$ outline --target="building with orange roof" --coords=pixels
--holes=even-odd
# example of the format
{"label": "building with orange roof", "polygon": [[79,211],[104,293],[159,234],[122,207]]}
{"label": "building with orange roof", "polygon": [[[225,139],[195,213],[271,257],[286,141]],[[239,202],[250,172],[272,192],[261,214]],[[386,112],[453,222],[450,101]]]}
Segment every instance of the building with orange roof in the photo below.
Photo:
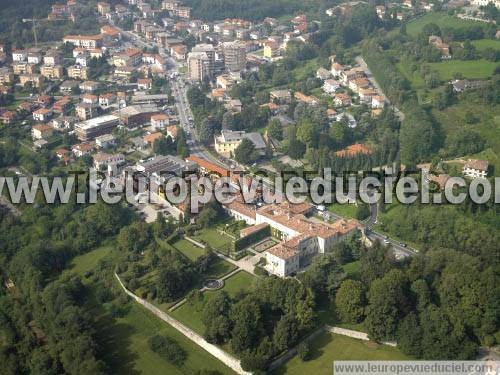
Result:
{"label": "building with orange roof", "polygon": [[171,125],[166,128],[167,137],[168,136],[170,136],[172,140],[175,140],[177,137],[178,132],[178,128],[177,125]]}
{"label": "building with orange roof", "polygon": [[364,144],[358,144],[360,143],[351,145],[344,149],[336,152],[336,156],[343,157],[351,157],[358,154],[371,154],[372,152],[371,148],[368,145]]}
{"label": "building with orange roof", "polygon": [[196,156],[192,155],[190,155],[186,160],[194,162],[198,165],[201,172],[212,175],[213,174],[214,174],[221,177],[230,177],[231,173],[230,171],[218,165]]}
{"label": "building with orange roof", "polygon": [[164,135],[160,132],[156,132],[147,135],[143,137],[144,142],[146,142],[151,148],[154,144],[154,142],[162,138],[164,138]]}

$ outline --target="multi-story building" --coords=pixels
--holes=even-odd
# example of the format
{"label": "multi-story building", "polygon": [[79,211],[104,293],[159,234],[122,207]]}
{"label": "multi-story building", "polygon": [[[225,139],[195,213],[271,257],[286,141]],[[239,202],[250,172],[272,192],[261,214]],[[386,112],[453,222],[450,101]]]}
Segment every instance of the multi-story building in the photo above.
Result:
{"label": "multi-story building", "polygon": [[67,73],[68,77],[75,79],[79,79],[84,80],[88,78],[88,68],[86,67],[81,66],[77,65],[74,65],[67,68]]}
{"label": "multi-story building", "polygon": [[224,63],[227,70],[234,72],[238,72],[246,68],[246,46],[244,43],[236,42],[225,42],[222,47],[223,51],[224,59]]}
{"label": "multi-story building", "polygon": [[42,75],[38,74],[24,74],[19,76],[21,86],[25,86],[25,84],[29,82],[30,83],[35,87],[37,88],[41,86],[42,85],[44,81],[44,77]]}
{"label": "multi-story building", "polygon": [[26,62],[17,62],[12,64],[13,71],[15,75],[24,74],[34,74],[35,72],[35,66],[34,64],[30,64]]}
{"label": "multi-story building", "polygon": [[17,49],[12,51],[12,60],[15,62],[22,62],[27,60],[28,52],[29,51]]}
{"label": "multi-story building", "polygon": [[110,134],[115,127],[119,124],[119,117],[112,115],[103,116],[84,121],[75,125],[75,132],[78,138],[82,141],[87,141],[92,140],[101,135],[106,134]]}
{"label": "multi-story building", "polygon": [[106,2],[98,2],[97,5],[97,9],[99,14],[103,16],[104,16],[108,13],[110,13],[111,9],[110,4]]}
{"label": "multi-story building", "polygon": [[70,43],[77,47],[81,47],[87,49],[94,49],[98,48],[102,46],[103,39],[103,35],[69,35],[64,37],[63,40],[64,43]]}
{"label": "multi-story building", "polygon": [[96,104],[82,102],[78,104],[77,104],[75,108],[76,113],[79,119],[82,120],[87,120],[97,116],[99,108]]}
{"label": "multi-story building", "polygon": [[0,68],[0,84],[9,84],[13,82],[14,80],[14,75],[8,68],[4,67],[5,68]]}
{"label": "multi-story building", "polygon": [[190,52],[187,57],[188,75],[191,80],[200,82],[211,79],[213,72],[210,68],[211,68],[210,60],[205,52]]}
{"label": "multi-story building", "polygon": [[206,54],[209,60],[209,70],[213,76],[215,62],[215,54],[216,54],[214,46],[211,44],[198,44],[192,48],[191,52],[201,52]]}
{"label": "multi-story building", "polygon": [[40,71],[41,75],[48,79],[60,79],[62,78],[64,74],[64,70],[62,66],[56,65],[43,65],[40,69]]}
{"label": "multi-story building", "polygon": [[236,149],[241,143],[243,139],[248,139],[254,144],[255,148],[259,152],[265,152],[266,144],[262,137],[260,133],[253,132],[251,133],[247,133],[243,131],[222,130],[221,135],[215,137],[215,143],[214,145],[216,152],[226,157],[232,157]]}
{"label": "multi-story building", "polygon": [[44,65],[59,65],[61,62],[61,58],[59,53],[55,50],[49,50],[45,55],[43,59]]}

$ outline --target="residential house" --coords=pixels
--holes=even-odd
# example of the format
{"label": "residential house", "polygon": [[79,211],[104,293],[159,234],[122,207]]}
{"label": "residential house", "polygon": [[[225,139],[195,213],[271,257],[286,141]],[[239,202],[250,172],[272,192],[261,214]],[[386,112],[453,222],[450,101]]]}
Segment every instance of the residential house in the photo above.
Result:
{"label": "residential house", "polygon": [[10,124],[16,119],[17,115],[17,113],[16,112],[7,110],[8,111],[1,111],[0,109],[0,121],[2,121],[2,123],[6,125]]}
{"label": "residential house", "polygon": [[89,103],[82,102],[82,103],[77,104],[75,108],[78,118],[82,120],[87,120],[97,116],[99,112],[98,109],[98,105]]}
{"label": "residential house", "polygon": [[482,160],[472,159],[468,159],[464,165],[463,172],[464,175],[471,178],[486,178],[488,174],[488,170],[489,166],[488,161]]}
{"label": "residential house", "polygon": [[85,81],[79,85],[80,90],[87,92],[91,92],[95,91],[100,88],[100,84],[99,82],[91,81]]}
{"label": "residential house", "polygon": [[334,99],[334,104],[339,107],[342,107],[349,106],[352,104],[352,100],[350,96],[344,93],[336,93]]}
{"label": "residential house", "polygon": [[54,103],[53,108],[54,112],[61,113],[63,114],[70,110],[71,104],[71,98],[66,96],[60,99]]}
{"label": "residential house", "polygon": [[107,148],[116,144],[116,138],[114,135],[110,134],[103,134],[103,135],[96,137],[95,140],[96,146],[102,148]]}
{"label": "residential house", "polygon": [[61,57],[58,51],[54,50],[49,50],[45,55],[43,59],[44,65],[60,65],[62,61],[61,62]]}
{"label": "residential house", "polygon": [[153,146],[156,141],[166,137],[160,132],[155,132],[144,136],[143,139],[145,143],[146,143],[148,147],[153,147]]}
{"label": "residential house", "polygon": [[19,76],[21,86],[25,86],[27,83],[31,83],[33,87],[39,88],[44,82],[44,78],[42,75],[38,74],[24,74]]}
{"label": "residential house", "polygon": [[316,72],[316,78],[323,80],[323,81],[327,80],[331,77],[332,73],[326,69],[321,67]]}
{"label": "residential house", "polygon": [[79,88],[79,83],[78,81],[70,80],[65,80],[59,87],[60,92],[64,94],[70,94],[72,93],[74,89]]}
{"label": "residential house", "polygon": [[49,138],[53,135],[54,131],[54,129],[50,126],[46,124],[37,124],[32,127],[32,136],[34,140],[44,139],[48,139]]}
{"label": "residential house", "polygon": [[88,79],[88,74],[89,68],[78,65],[74,65],[67,68],[67,74],[69,78],[85,80],[86,79]]}
{"label": "residential house", "polygon": [[289,90],[273,90],[269,92],[269,98],[271,102],[278,104],[290,104],[292,101],[292,92]]}
{"label": "residential house", "polygon": [[177,137],[178,129],[179,129],[177,125],[171,125],[166,127],[166,132],[167,136],[169,136],[174,142]]}
{"label": "residential house", "polygon": [[49,121],[53,114],[53,112],[51,109],[45,108],[40,108],[32,113],[33,119],[36,121],[45,122]]}
{"label": "residential house", "polygon": [[98,104],[99,100],[97,95],[90,94],[86,94],[82,96],[82,101],[83,103],[94,104]]}
{"label": "residential house", "polygon": [[12,60],[15,62],[22,62],[27,61],[28,51],[25,50],[15,49],[12,52]]}
{"label": "residential house", "polygon": [[329,79],[325,80],[323,85],[322,87],[324,92],[330,94],[332,94],[336,92],[341,86],[340,82],[336,80],[332,79]]}
{"label": "residential house", "polygon": [[50,80],[51,79],[59,79],[63,78],[64,74],[64,70],[62,66],[56,65],[43,65],[40,69],[40,74],[46,78]]}
{"label": "residential house", "polygon": [[82,47],[86,49],[94,49],[98,48],[102,46],[103,39],[103,35],[68,35],[63,38],[63,43],[70,43],[77,47]]}
{"label": "residential house", "polygon": [[95,169],[100,170],[106,170],[111,166],[115,166],[121,164],[125,162],[125,158],[123,154],[110,154],[99,152],[93,155],[93,165]]}
{"label": "residential house", "polygon": [[42,57],[41,53],[37,52],[28,52],[27,58],[27,62],[30,64],[38,65],[39,64],[42,62]]}
{"label": "residential house", "polygon": [[94,144],[92,143],[83,142],[83,143],[76,144],[72,146],[72,152],[75,157],[81,157],[85,155],[90,155],[94,148]]}
{"label": "residential house", "polygon": [[141,90],[150,90],[152,87],[152,82],[153,82],[151,78],[146,78],[142,79],[138,79],[137,81],[138,89]]}
{"label": "residential house", "polygon": [[215,143],[214,145],[216,152],[226,157],[232,157],[237,147],[238,147],[244,138],[248,139],[254,143],[255,148],[260,154],[265,153],[266,148],[266,144],[260,133],[252,132],[254,133],[247,133],[243,131],[222,130],[220,135],[215,137]]}
{"label": "residential house", "polygon": [[104,93],[106,94],[101,94],[99,97],[99,105],[103,108],[107,108],[116,101],[116,95],[112,93]]}
{"label": "residential house", "polygon": [[151,116],[151,126],[156,130],[161,130],[168,126],[170,122],[170,116],[167,115],[162,113],[158,113]]}

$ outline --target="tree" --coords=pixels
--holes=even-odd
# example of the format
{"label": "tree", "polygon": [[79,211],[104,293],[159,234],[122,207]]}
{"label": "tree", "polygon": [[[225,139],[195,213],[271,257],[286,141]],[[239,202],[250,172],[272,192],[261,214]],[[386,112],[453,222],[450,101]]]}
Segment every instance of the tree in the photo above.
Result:
{"label": "tree", "polygon": [[175,154],[176,150],[175,145],[175,143],[173,142],[171,137],[166,137],[162,136],[162,137],[155,140],[153,144],[153,151],[155,154],[162,155],[170,155]]}
{"label": "tree", "polygon": [[298,338],[298,326],[296,321],[294,317],[290,315],[284,315],[280,320],[276,326],[273,336],[273,342],[275,347],[278,352],[284,351],[296,342]]}
{"label": "tree", "polygon": [[244,164],[250,164],[258,159],[258,153],[255,148],[253,142],[246,138],[244,138],[235,150],[234,157],[237,162]]}
{"label": "tree", "polygon": [[158,335],[153,335],[148,340],[148,345],[151,350],[164,358],[169,362],[173,364],[178,367],[182,366],[187,357],[187,353],[181,348],[177,342],[167,337]]}
{"label": "tree", "polygon": [[206,117],[201,123],[198,130],[199,140],[205,144],[209,144],[213,142],[214,136],[218,127],[215,118],[211,117]]}
{"label": "tree", "polygon": [[311,351],[309,343],[310,342],[304,341],[300,343],[297,348],[297,354],[299,358],[303,361],[307,361],[309,360],[311,355]]}
{"label": "tree", "polygon": [[208,207],[204,207],[200,213],[197,218],[197,223],[203,228],[205,228],[213,224],[213,222],[217,216],[217,212],[211,207],[207,206]]}
{"label": "tree", "polygon": [[268,126],[268,135],[273,138],[280,141],[283,139],[283,128],[279,119],[275,118],[274,118],[269,121]]}
{"label": "tree", "polygon": [[356,280],[344,280],[341,284],[336,294],[335,300],[336,308],[343,322],[352,323],[358,323],[364,318],[364,309],[366,302],[362,283]]}
{"label": "tree", "polygon": [[399,270],[390,270],[383,278],[374,280],[371,284],[369,292],[369,305],[367,309],[367,314],[365,322],[370,337],[376,340],[395,340],[398,323],[408,309],[408,282],[403,272]]}

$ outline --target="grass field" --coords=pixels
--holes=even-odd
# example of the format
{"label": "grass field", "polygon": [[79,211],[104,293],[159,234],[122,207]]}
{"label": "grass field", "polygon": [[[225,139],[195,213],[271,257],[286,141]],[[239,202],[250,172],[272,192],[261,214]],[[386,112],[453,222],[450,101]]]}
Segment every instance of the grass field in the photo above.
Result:
{"label": "grass field", "polygon": [[231,243],[232,239],[228,236],[218,233],[215,228],[205,228],[196,234],[194,237],[197,240],[201,240],[207,243],[216,250],[226,247]]}
{"label": "grass field", "polygon": [[401,74],[407,79],[411,82],[413,88],[415,89],[419,89],[425,87],[425,82],[421,75],[420,76],[419,70],[412,72],[408,69],[408,65],[406,65],[402,63],[397,63],[396,65]]}
{"label": "grass field", "polygon": [[234,270],[236,266],[220,258],[218,258],[218,260],[211,265],[205,273],[204,276],[206,278],[220,278]]}
{"label": "grass field", "polygon": [[311,343],[311,349],[312,359],[306,362],[302,361],[296,356],[271,374],[278,375],[284,374],[291,375],[313,374],[318,375],[328,375],[332,374],[332,363],[336,360],[403,360],[409,358],[396,348],[377,344],[373,342],[366,342],[335,334],[325,332],[313,339]]}
{"label": "grass field", "polygon": [[191,260],[194,261],[204,254],[205,250],[193,244],[187,240],[186,239],[182,239],[172,244],[172,246],[175,248]]}
{"label": "grass field", "polygon": [[476,22],[464,20],[451,16],[450,16],[445,12],[430,12],[423,16],[409,22],[406,25],[407,34],[414,36],[421,32],[423,28],[426,24],[433,23],[437,24],[440,27],[453,27],[455,28],[473,25],[483,25],[483,24]]}
{"label": "grass field", "polygon": [[342,267],[345,273],[351,278],[357,279],[359,277],[359,273],[360,265],[361,265],[360,261],[353,261],[355,262],[348,263],[343,265]]}
{"label": "grass field", "polygon": [[85,273],[89,271],[93,271],[96,267],[99,261],[109,255],[113,249],[113,244],[106,244],[92,251],[74,258],[69,267],[72,272],[77,274],[83,277]]}
{"label": "grass field", "polygon": [[[99,304],[94,297],[92,281],[85,280],[89,292],[86,300],[87,307],[96,320],[96,326],[97,338],[106,362],[111,372],[129,375],[151,374],[156,375],[170,374],[174,375],[193,374],[202,369],[208,369],[218,371],[222,374],[235,374],[221,362],[145,309],[131,301],[126,303],[126,314],[119,318],[113,318],[107,311],[104,304]],[[150,350],[147,344],[147,339],[154,334],[165,335],[176,341],[188,354],[186,362],[179,368],[172,365]],[[81,276],[94,269],[100,259],[113,256],[113,246],[109,244],[74,259],[70,271]]]}
{"label": "grass field", "polygon": [[329,206],[328,207],[328,211],[340,216],[345,217],[352,218],[356,218],[357,208],[357,206],[353,204],[343,204],[335,203]]}
{"label": "grass field", "polygon": [[[199,334],[203,335],[204,329],[204,325],[201,318],[201,310],[197,310],[191,303],[185,303],[178,308],[171,312],[169,314]],[[239,292],[246,289],[253,284],[253,276],[243,271],[241,271],[230,277],[229,279],[225,280],[225,284],[222,290],[227,292],[232,298]],[[221,291],[208,292],[204,292],[205,301],[208,301]]]}
{"label": "grass field", "polygon": [[497,65],[497,63],[483,59],[478,60],[472,60],[468,61],[452,60],[433,63],[428,63],[432,70],[437,71],[441,79],[445,81],[451,80],[456,73],[461,73],[465,78],[474,79],[485,79],[491,77]]}
{"label": "grass field", "polygon": [[[446,134],[450,134],[454,132],[459,132],[463,129],[467,128],[471,128],[479,133],[486,142],[489,152],[484,152],[484,157],[491,163],[500,169],[499,159],[500,151],[500,106],[494,106],[486,105],[476,102],[462,101],[457,104],[445,109],[444,111],[433,110],[433,115],[441,125]],[[465,123],[465,114],[470,111],[478,120],[478,122],[470,125]],[[469,155],[460,155],[465,157]]]}
{"label": "grass field", "polygon": [[[226,292],[232,297],[236,296],[240,292],[245,290],[252,286],[253,282],[254,282],[255,278],[254,276],[244,271],[240,271],[224,281],[224,286],[222,290]],[[215,293],[213,292],[208,292],[207,294]]]}
{"label": "grass field", "polygon": [[500,50],[500,40],[494,39],[479,39],[481,40],[476,40],[472,41],[472,43],[476,48],[477,49],[481,51],[486,49],[488,48],[492,48],[498,50]]}

